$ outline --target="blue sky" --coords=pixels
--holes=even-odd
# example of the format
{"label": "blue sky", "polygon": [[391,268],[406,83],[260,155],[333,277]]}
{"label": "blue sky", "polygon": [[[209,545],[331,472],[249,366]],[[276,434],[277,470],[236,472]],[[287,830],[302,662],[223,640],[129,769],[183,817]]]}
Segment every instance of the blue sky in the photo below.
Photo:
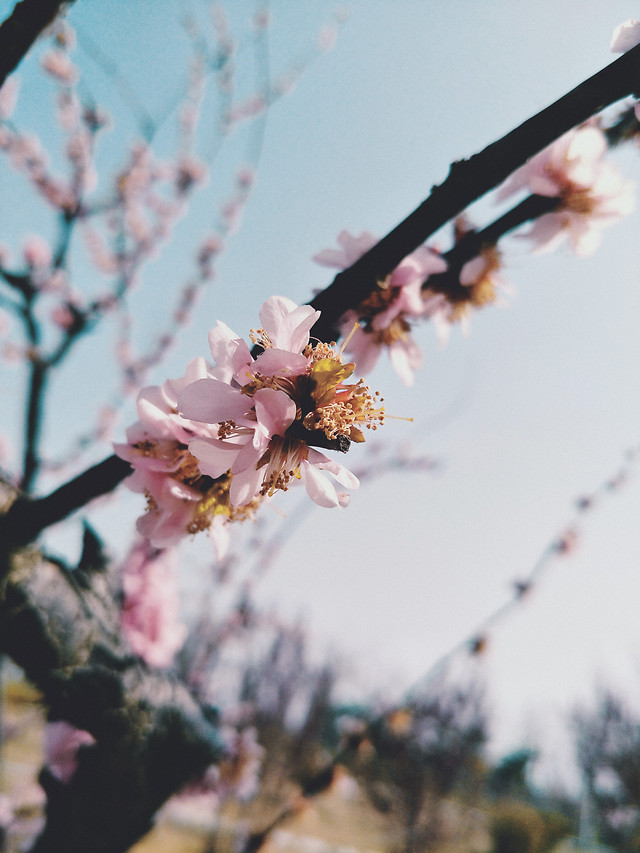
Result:
{"label": "blue sky", "polygon": [[[573,501],[617,471],[625,450],[640,443],[638,216],[607,230],[601,250],[591,258],[575,258],[566,250],[534,258],[517,239],[510,242],[504,275],[515,291],[507,306],[476,313],[468,338],[455,329],[447,348],[439,349],[431,327],[417,331],[426,357],[413,389],[403,388],[385,364],[370,378],[393,414],[415,417],[413,424],[388,421],[384,436],[441,460],[439,473],[394,474],[363,486],[346,512],[314,511],[294,533],[260,589],[260,595],[293,616],[303,615],[322,648],[352,656],[350,683],[365,687],[374,677],[397,690],[413,682],[509,596],[511,582],[527,574],[542,550],[573,515]],[[218,318],[243,335],[256,324],[258,307],[273,292],[304,302],[331,278],[310,257],[333,244],[340,229],[385,234],[445,177],[450,162],[478,151],[612,60],[608,45],[614,25],[639,13],[637,3],[586,4],[578,0],[516,4],[507,0],[353,2],[332,52],[314,50],[318,29],[332,20],[332,3],[294,4],[273,0],[268,63],[273,79],[303,58],[308,63],[292,93],[272,105],[263,128],[249,126],[227,141],[213,164],[209,184],[176,232],[176,240],[149,268],[138,298],[141,314],[136,339],[150,340],[174,286],[189,268],[191,252],[217,215],[233,169],[244,164],[263,133],[256,185],[238,234],[230,240],[214,285],[202,299],[196,319],[154,381],[181,374],[189,357],[208,354],[206,334]],[[489,680],[497,749],[559,735],[557,721],[602,678],[629,688],[640,667],[638,479],[586,516],[578,553],[553,565],[530,600],[496,627],[480,669]],[[80,33],[76,58],[90,90],[113,114],[115,128],[105,135],[99,165],[122,164],[136,125],[104,68],[91,55],[90,40],[115,62],[151,113],[162,109],[183,68],[186,52],[178,21],[183,6],[205,19],[201,3],[76,0],[68,16]],[[60,452],[98,386],[109,389],[108,355],[113,332],[86,341],[54,386],[57,397],[47,424],[47,442]],[[24,232],[51,233],[51,223],[3,166],[0,176],[10,201],[2,217],[1,239],[18,250]],[[53,135],[49,94],[32,59],[21,68],[22,98],[17,120],[47,137]],[[128,545],[121,532],[139,509],[138,498],[124,497],[95,511],[95,522],[120,554]],[[247,18],[254,4],[235,3],[231,23],[244,46],[238,57],[240,86],[249,91],[255,75]],[[4,418],[9,434],[20,409],[19,375],[10,370],[2,381],[10,404]],[[614,155],[627,177],[640,181],[640,153],[633,147]],[[188,545],[185,559],[194,559],[192,585],[199,585],[208,567],[200,545]],[[157,137],[161,154],[171,149],[170,122]],[[482,201],[476,215],[491,215],[491,200]],[[80,281],[86,273],[79,254],[74,270]],[[205,103],[205,118],[216,110],[214,99]]]}

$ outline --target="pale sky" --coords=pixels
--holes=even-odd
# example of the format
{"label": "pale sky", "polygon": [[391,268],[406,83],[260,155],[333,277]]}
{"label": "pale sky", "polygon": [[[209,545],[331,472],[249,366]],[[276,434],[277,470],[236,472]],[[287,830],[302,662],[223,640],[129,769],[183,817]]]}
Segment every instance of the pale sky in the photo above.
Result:
{"label": "pale sky", "polygon": [[[591,258],[574,258],[567,249],[532,257],[523,241],[512,240],[505,249],[504,277],[513,289],[505,304],[474,315],[467,338],[457,328],[443,350],[427,325],[417,332],[426,357],[412,389],[403,388],[385,363],[371,376],[371,384],[383,392],[389,413],[414,417],[414,423],[388,421],[383,436],[441,461],[438,473],[396,474],[362,485],[345,512],[316,510],[296,529],[260,588],[259,597],[306,621],[320,649],[338,649],[350,658],[350,682],[364,688],[374,679],[400,690],[412,683],[510,596],[510,584],[528,573],[540,554],[574,516],[573,502],[617,472],[626,449],[640,445],[638,213],[606,231],[601,250]],[[154,381],[181,374],[189,358],[208,354],[206,332],[219,318],[243,336],[256,324],[260,302],[277,292],[303,302],[330,280],[330,272],[310,261],[315,252],[333,246],[339,230],[383,234],[409,213],[446,174],[450,161],[470,156],[610,62],[609,41],[614,25],[639,13],[638,3],[615,0],[596,5],[577,0],[520,4],[505,0],[353,2],[332,51],[317,54],[313,48],[321,27],[332,20],[332,3],[295,4],[273,0],[269,69],[274,79],[300,58],[311,60],[292,92],[268,110],[256,186],[239,230],[220,263],[216,284],[201,301],[196,320]],[[577,701],[590,698],[598,678],[636,692],[640,664],[638,478],[633,476],[627,486],[585,515],[578,552],[552,564],[531,599],[495,627],[480,668],[488,681],[496,751],[558,737],[559,721]],[[162,110],[184,57],[176,8],[202,9],[199,3],[76,0],[68,18],[79,30],[78,62],[94,95],[112,111],[117,129],[104,138],[104,162],[121,164],[134,127],[109,77],[90,55],[89,38],[113,59],[151,112]],[[183,279],[190,255],[227,193],[230,170],[242,165],[257,140],[248,128],[226,144],[193,211],[177,231],[175,245],[151,265],[137,302],[145,316],[135,335],[150,337],[174,283]],[[103,354],[113,341],[108,333],[85,344],[69,376],[61,375],[46,435],[59,452],[86,408],[77,398],[110,381]],[[46,216],[34,218],[32,197],[19,191],[3,166],[1,177],[13,199],[3,215],[2,240],[18,251],[22,234],[53,232]],[[48,95],[32,62],[21,68],[23,125],[49,136]],[[133,521],[142,501],[125,497],[95,511],[97,529],[116,537],[114,551],[127,549],[121,530]],[[625,175],[640,183],[640,152],[633,146],[614,156]],[[239,52],[240,82],[247,89],[254,73],[251,46]],[[3,381],[12,413],[20,411],[17,377],[11,370]],[[254,4],[238,3],[232,24],[247,43],[249,30],[242,20]],[[205,566],[202,545],[189,545],[185,551]],[[479,225],[492,213],[490,199],[478,206]],[[297,500],[285,494],[277,507],[289,513]],[[355,447],[347,463],[359,468],[363,457]],[[83,280],[80,255],[73,269]],[[158,140],[167,150],[169,131]],[[449,233],[438,238],[446,250]]]}

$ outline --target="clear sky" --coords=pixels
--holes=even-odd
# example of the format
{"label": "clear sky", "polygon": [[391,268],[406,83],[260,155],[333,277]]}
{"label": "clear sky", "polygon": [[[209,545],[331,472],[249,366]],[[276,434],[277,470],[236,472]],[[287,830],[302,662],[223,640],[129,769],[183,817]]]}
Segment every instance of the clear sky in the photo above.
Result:
{"label": "clear sky", "polygon": [[[600,251],[591,258],[575,258],[566,250],[534,258],[517,239],[509,244],[504,275],[514,290],[506,305],[475,314],[468,338],[455,329],[447,348],[438,348],[432,327],[417,332],[426,360],[412,389],[403,388],[385,364],[370,378],[393,414],[414,416],[414,423],[387,422],[385,437],[440,460],[439,473],[393,474],[362,486],[346,512],[316,510],[295,530],[260,589],[262,598],[307,621],[320,646],[351,655],[351,682],[361,687],[375,679],[399,689],[412,683],[509,596],[512,582],[527,574],[544,549],[573,516],[573,499],[594,490],[620,467],[626,449],[640,444],[639,213],[607,231]],[[264,126],[257,182],[238,233],[230,241],[214,286],[204,295],[195,321],[154,381],[181,374],[189,357],[208,354],[206,332],[220,318],[243,336],[256,322],[259,304],[279,292],[302,302],[331,279],[327,270],[310,262],[315,253],[332,245],[341,228],[383,234],[411,211],[446,174],[450,161],[471,155],[611,61],[608,44],[615,24],[640,13],[639,5],[626,0],[514,3],[510,0],[417,0],[352,2],[332,51],[318,54],[314,46],[322,27],[333,20],[331,4],[273,1],[268,67],[273,80],[303,59],[307,64],[293,91],[270,107]],[[488,678],[497,750],[546,737],[577,701],[590,697],[597,678],[636,692],[640,665],[638,477],[605,499],[584,520],[578,552],[553,564],[530,599],[494,628],[479,670]],[[100,163],[121,164],[135,128],[130,112],[91,46],[96,43],[156,116],[172,96],[187,53],[178,22],[182,9],[192,9],[206,22],[201,3],[76,0],[68,16],[80,33],[76,58],[91,93],[113,113],[115,128],[104,138]],[[176,233],[176,242],[149,267],[139,298],[138,340],[151,339],[172,286],[185,278],[192,250],[214,220],[229,188],[229,173],[250,158],[260,139],[256,123],[229,139],[213,163],[211,180]],[[59,396],[47,425],[47,441],[60,453],[98,386],[108,388],[109,331],[87,343],[54,387]],[[52,234],[50,222],[3,167],[0,176],[12,203],[4,205],[0,238],[17,252],[23,233]],[[20,69],[23,99],[16,120],[53,140],[49,92],[32,61]],[[240,39],[239,89],[249,92],[255,72],[247,20],[254,4],[235,3],[231,24]],[[124,551],[122,514],[138,512],[140,501],[131,498],[99,508],[94,521]],[[18,374],[3,366],[6,431],[16,439],[12,418],[20,413]],[[634,147],[614,155],[627,176],[640,182],[640,152]],[[161,153],[172,143],[168,125],[158,138]],[[480,221],[491,212],[490,199],[477,207]],[[206,565],[200,547],[188,546],[187,552]],[[204,118],[215,113],[215,99],[205,102]],[[296,502],[278,501],[284,513]],[[348,462],[360,465],[357,447]],[[73,270],[83,279],[81,257]]]}

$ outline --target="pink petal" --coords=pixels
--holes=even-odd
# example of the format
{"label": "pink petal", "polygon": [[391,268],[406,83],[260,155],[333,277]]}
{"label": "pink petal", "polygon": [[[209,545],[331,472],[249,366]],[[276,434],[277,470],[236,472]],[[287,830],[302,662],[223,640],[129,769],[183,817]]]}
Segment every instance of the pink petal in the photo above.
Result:
{"label": "pink petal", "polygon": [[237,389],[220,380],[214,379],[201,379],[185,387],[179,395],[178,406],[181,415],[196,421],[213,424],[228,420],[235,420],[246,414],[251,408],[251,400]]}
{"label": "pink petal", "polygon": [[231,469],[238,455],[240,447],[229,442],[216,439],[210,439],[194,438],[189,445],[189,450],[198,460],[198,466],[202,473],[215,479],[221,476]]}
{"label": "pink petal", "polygon": [[229,498],[232,505],[237,506],[244,506],[251,502],[258,494],[262,484],[265,471],[263,467],[259,470],[254,467],[233,475],[229,493]]}
{"label": "pink petal", "polygon": [[296,404],[285,392],[274,389],[265,388],[256,392],[254,396],[256,415],[259,424],[265,427],[270,438],[275,435],[283,436],[295,418],[296,412]]}
{"label": "pink petal", "polygon": [[241,339],[227,326],[218,320],[217,326],[212,329],[209,334],[209,342],[212,355],[217,365],[229,373],[229,377],[235,374],[245,366],[253,362],[247,343]]}
{"label": "pink petal", "polygon": [[253,367],[254,371],[264,376],[271,376],[276,374],[285,375],[300,375],[305,372],[309,364],[309,360],[299,352],[272,348],[267,348],[256,360]]}

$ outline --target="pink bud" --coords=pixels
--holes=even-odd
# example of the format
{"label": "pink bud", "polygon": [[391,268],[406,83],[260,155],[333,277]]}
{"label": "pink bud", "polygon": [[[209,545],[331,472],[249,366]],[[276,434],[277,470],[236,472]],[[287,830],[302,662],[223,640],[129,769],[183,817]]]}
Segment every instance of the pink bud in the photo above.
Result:
{"label": "pink bud", "polygon": [[37,235],[32,235],[26,239],[23,249],[23,256],[28,266],[33,269],[42,269],[50,266],[52,261],[52,254],[51,249],[47,242],[41,237]]}

